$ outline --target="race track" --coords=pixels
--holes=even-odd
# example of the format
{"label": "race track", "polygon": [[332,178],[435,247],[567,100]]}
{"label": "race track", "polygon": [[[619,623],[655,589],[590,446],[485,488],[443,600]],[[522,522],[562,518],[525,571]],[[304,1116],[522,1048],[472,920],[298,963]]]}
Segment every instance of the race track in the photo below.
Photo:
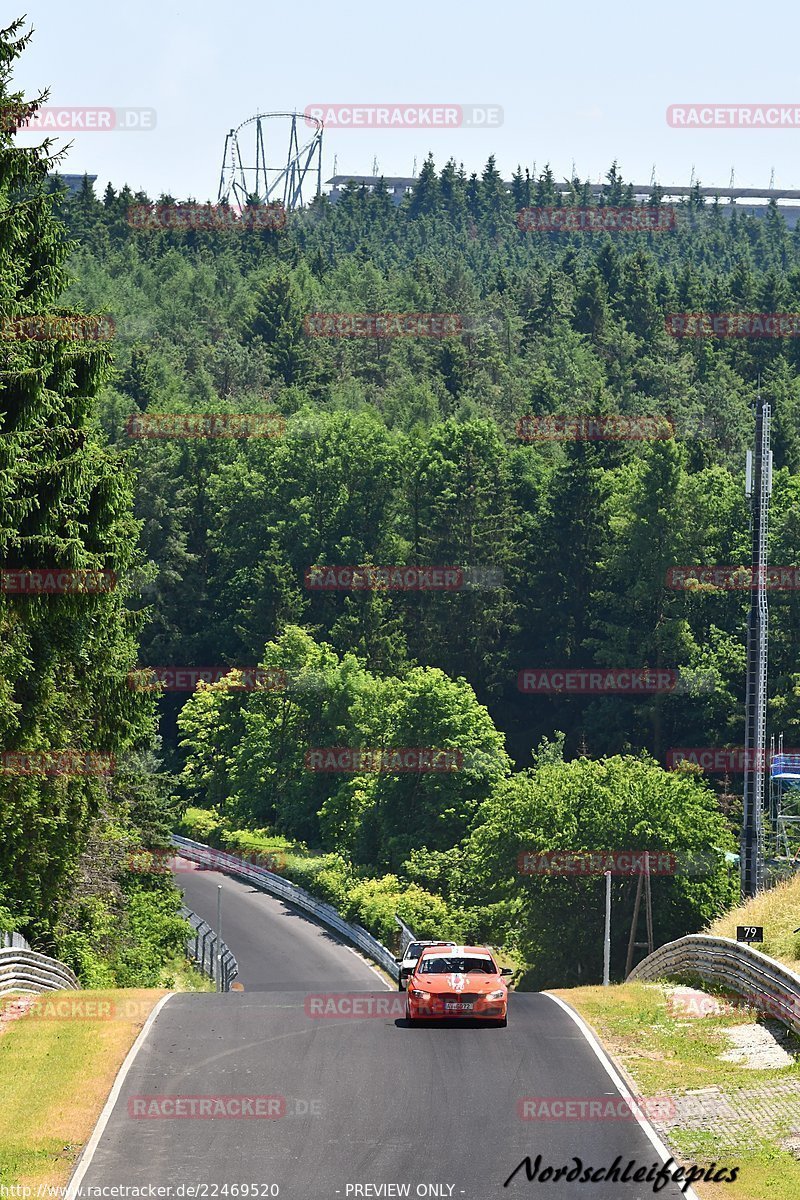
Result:
{"label": "race track", "polygon": [[[615,1158],[655,1171],[662,1157],[633,1119],[522,1120],[518,1109],[523,1097],[580,1097],[606,1103],[618,1095],[611,1078],[572,1018],[547,995],[513,994],[507,1029],[465,1023],[408,1027],[401,1013],[402,998],[361,959],[305,917],[247,884],[207,871],[186,870],[176,876],[190,907],[214,925],[218,882],[223,884],[223,936],[238,959],[243,993],[174,995],[163,1007],[137,1055],[81,1184],[86,1187],[171,1187],[162,1196],[278,1195],[286,1200],[334,1200],[347,1197],[432,1196],[482,1200],[505,1196],[644,1200],[654,1195],[652,1183],[529,1181],[523,1167],[505,1188],[504,1182],[525,1157],[541,1155],[540,1174],[548,1167],[610,1168]],[[272,1117],[174,1116],[166,1097],[273,1097],[259,1103]],[[353,995],[356,1002],[385,1010],[378,1016],[317,1017],[312,1009],[328,995]],[[682,1195],[671,1182],[657,1193],[666,1200]],[[350,1010],[352,999],[334,1001],[339,1012]]]}

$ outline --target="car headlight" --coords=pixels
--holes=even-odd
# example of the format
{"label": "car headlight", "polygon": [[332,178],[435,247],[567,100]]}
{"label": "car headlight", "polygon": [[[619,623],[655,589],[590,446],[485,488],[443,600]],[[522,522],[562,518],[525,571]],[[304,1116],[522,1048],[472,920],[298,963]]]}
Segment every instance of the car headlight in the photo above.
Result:
{"label": "car headlight", "polygon": [[505,989],[499,989],[489,993],[485,997],[485,1001],[499,1001],[505,998]]}
{"label": "car headlight", "polygon": [[430,1000],[431,997],[430,994],[424,991],[416,989],[409,989],[409,995],[417,999],[426,1000]]}

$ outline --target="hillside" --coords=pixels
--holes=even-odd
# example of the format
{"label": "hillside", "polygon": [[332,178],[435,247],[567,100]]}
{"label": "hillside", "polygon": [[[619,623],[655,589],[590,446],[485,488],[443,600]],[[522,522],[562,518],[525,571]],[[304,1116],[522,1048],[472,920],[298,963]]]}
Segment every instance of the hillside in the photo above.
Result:
{"label": "hillside", "polygon": [[714,921],[705,931],[718,936],[735,938],[737,925],[759,925],[764,927],[764,944],[754,944],[755,949],[786,964],[793,971],[800,972],[800,873],[792,878],[738,906]]}

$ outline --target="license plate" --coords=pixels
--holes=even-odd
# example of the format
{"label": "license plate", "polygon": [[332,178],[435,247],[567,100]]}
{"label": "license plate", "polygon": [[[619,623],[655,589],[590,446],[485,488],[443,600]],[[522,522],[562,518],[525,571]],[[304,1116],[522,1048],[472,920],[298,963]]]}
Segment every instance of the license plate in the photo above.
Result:
{"label": "license plate", "polygon": [[445,1002],[444,1009],[447,1012],[467,1012],[473,1010],[473,1004],[470,1002]]}

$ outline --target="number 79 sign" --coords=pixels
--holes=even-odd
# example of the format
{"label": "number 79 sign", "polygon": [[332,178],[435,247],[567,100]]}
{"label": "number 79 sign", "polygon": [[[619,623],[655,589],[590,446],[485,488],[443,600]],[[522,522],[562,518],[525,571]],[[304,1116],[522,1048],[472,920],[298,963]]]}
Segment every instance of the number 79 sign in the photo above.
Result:
{"label": "number 79 sign", "polygon": [[752,942],[763,943],[763,927],[759,926],[737,926],[736,940],[739,942]]}

